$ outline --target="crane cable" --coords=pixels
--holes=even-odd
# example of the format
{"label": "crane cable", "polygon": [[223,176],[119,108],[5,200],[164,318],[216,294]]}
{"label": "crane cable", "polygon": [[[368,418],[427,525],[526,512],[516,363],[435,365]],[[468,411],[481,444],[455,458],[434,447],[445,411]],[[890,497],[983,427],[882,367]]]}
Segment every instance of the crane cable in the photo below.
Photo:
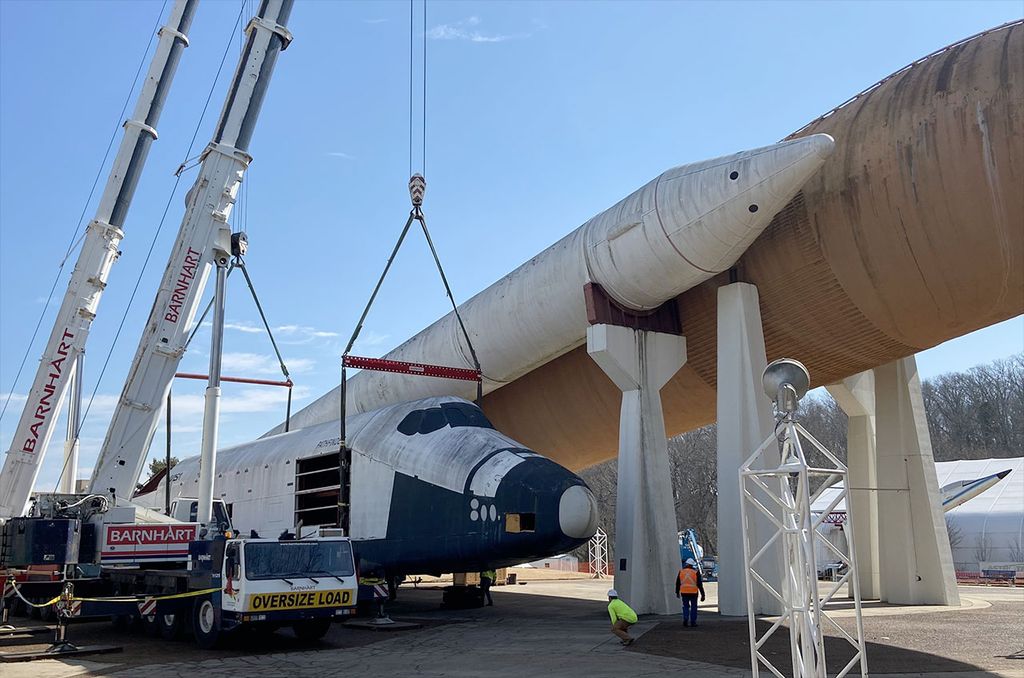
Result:
{"label": "crane cable", "polygon": [[[240,255],[236,255],[229,267],[227,274],[228,278],[236,268],[242,271],[244,277],[265,329],[272,345],[282,373],[286,380],[290,380],[290,374],[277,344],[257,293],[244,261]],[[186,350],[198,332],[212,307],[214,299],[210,299],[200,317],[186,341],[184,346]]]}
{"label": "crane cable", "polygon": [[[365,320],[413,222],[419,222],[457,321],[468,348],[475,370],[481,374],[481,379],[477,381],[477,405],[482,405],[483,389],[481,364],[459,310],[437,251],[429,232],[422,206],[426,185],[424,174],[413,174],[414,122],[414,21],[413,0],[410,0],[410,62],[409,80],[410,84],[409,125],[409,160],[410,172],[409,189],[413,207],[393,249],[349,340],[343,354],[340,389],[341,412],[340,421],[340,441],[343,448],[347,446],[345,421],[346,415],[347,385],[345,359],[351,351],[363,327]],[[427,76],[427,15],[426,0],[423,0],[423,37],[421,121],[422,149],[422,168],[425,175],[426,159],[426,98]]]}
{"label": "crane cable", "polygon": [[[423,0],[422,5],[423,9],[422,22],[423,27],[421,73],[422,80],[420,105],[421,113],[421,155],[420,174],[426,176],[426,127],[427,117],[426,112],[427,90],[427,1]],[[414,104],[415,100],[414,91],[415,70],[414,63],[414,1],[410,0],[409,7],[409,150],[409,168],[408,173],[411,178],[414,172],[414,134],[415,130],[414,117]]]}

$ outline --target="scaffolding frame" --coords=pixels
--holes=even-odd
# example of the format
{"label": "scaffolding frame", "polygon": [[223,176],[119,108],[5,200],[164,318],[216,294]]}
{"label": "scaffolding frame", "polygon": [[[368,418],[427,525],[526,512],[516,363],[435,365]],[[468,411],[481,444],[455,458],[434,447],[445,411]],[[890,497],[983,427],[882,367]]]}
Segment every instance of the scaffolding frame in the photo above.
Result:
{"label": "scaffolding frame", "polygon": [[[844,499],[848,515],[852,515],[848,468],[793,418],[792,413],[785,413],[774,431],[742,465],[739,472],[745,580],[752,676],[758,678],[762,666],[778,678],[786,677],[760,650],[784,623],[789,627],[792,672],[793,678],[826,678],[827,673],[824,641],[823,622],[854,648],[854,655],[835,678],[846,676],[859,664],[861,678],[867,678],[868,674],[854,533],[852,521],[846,523],[847,546],[844,551],[828,541],[817,529]],[[815,548],[818,539],[846,568],[846,572],[822,594],[819,587]],[[783,612],[764,633],[758,636],[754,611],[754,585],[760,586],[781,604]],[[828,612],[827,608],[844,584],[848,584],[854,603],[856,622],[855,636],[846,632]],[[779,592],[758,571],[758,562],[780,541],[783,553],[783,581]],[[766,541],[755,552],[750,527],[755,515],[764,515],[774,528]],[[827,508],[815,516],[810,508],[826,489],[834,486],[841,488]],[[832,467],[815,467],[808,462],[801,439],[809,443]],[[758,461],[769,457],[782,460],[781,465],[765,467]],[[821,484],[812,493],[810,481],[821,479]]]}
{"label": "scaffolding frame", "polygon": [[594,579],[608,578],[609,574],[608,553],[608,542],[607,533],[599,527],[588,543],[590,570]]}

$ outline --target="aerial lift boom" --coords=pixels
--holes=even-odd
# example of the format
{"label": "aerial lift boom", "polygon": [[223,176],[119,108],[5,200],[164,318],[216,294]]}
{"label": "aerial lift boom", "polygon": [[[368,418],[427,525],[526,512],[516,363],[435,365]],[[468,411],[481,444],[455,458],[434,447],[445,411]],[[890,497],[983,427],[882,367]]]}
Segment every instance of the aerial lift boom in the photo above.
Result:
{"label": "aerial lift boom", "polygon": [[[95,216],[87,228],[82,247],[20,419],[0,474],[0,520],[21,515],[34,485],[70,382],[85,346],[87,337],[111,268],[120,253],[118,247],[123,235],[122,228],[151,144],[157,137],[156,127],[182,51],[188,44],[187,34],[199,0],[176,0],[166,23],[159,31],[159,40],[131,118],[124,123],[124,134],[112,166]],[[65,468],[64,474],[73,478],[74,470]]]}
{"label": "aerial lift boom", "polygon": [[[232,252],[231,231],[228,221],[244,174],[252,157],[246,153],[278,55],[292,39],[285,26],[294,0],[263,0],[259,12],[246,27],[247,41],[234,76],[213,139],[202,154],[198,177],[186,197],[186,210],[162,280],[92,476],[90,492],[129,499],[142,470],[170,386],[185,349],[209,274],[216,267],[220,288]],[[203,458],[211,457],[216,444],[215,422],[219,383],[210,382],[204,426]],[[212,476],[212,457],[204,470]],[[199,513],[208,517],[208,506]]]}

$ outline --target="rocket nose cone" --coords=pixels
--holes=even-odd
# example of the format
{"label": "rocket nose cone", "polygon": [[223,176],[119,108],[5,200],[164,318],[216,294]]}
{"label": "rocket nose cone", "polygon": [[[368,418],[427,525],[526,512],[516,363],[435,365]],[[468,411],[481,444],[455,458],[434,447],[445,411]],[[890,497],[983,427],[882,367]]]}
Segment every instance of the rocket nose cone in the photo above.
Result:
{"label": "rocket nose cone", "polygon": [[574,485],[565,490],[561,497],[559,505],[559,523],[561,531],[568,537],[579,539],[589,539],[597,531],[598,511],[596,500],[588,488],[582,485]]}
{"label": "rocket nose cone", "polygon": [[[835,141],[827,134],[814,134],[699,164],[699,170],[684,168],[685,172],[679,176],[666,174],[665,185],[659,193],[659,215],[675,252],[685,253],[685,261],[709,276],[732,266],[775,217],[820,169],[835,147]],[[701,281],[699,276],[688,282],[695,284]]]}
{"label": "rocket nose cone", "polygon": [[803,138],[818,159],[825,160],[833,153],[835,146],[834,138],[827,134],[820,133]]}

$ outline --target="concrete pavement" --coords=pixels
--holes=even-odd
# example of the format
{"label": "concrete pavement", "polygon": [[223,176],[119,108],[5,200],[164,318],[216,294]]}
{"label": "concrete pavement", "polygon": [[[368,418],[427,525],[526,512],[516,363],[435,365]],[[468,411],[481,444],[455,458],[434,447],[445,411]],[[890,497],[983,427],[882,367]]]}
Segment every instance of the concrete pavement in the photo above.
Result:
{"label": "concrete pavement", "polygon": [[[526,586],[495,588],[496,606],[466,611],[438,610],[439,590],[402,590],[402,599],[389,609],[394,618],[420,620],[423,630],[384,633],[352,630],[338,624],[323,642],[303,647],[286,630],[252,644],[236,643],[221,651],[203,651],[186,642],[166,643],[137,634],[120,638],[102,621],[72,628],[71,638],[82,643],[124,643],[125,653],[88,659],[0,665],[2,678],[65,678],[82,674],[123,678],[173,678],[263,676],[298,678],[356,672],[370,675],[517,678],[524,675],[596,677],[690,675],[714,678],[750,676],[742,619],[717,617],[708,606],[702,607],[703,623],[699,629],[684,629],[674,617],[644,617],[632,632],[640,641],[626,650],[610,635],[604,600],[609,581],[578,580],[562,582],[532,582]],[[1012,628],[1015,619],[1024,621],[1024,590],[963,588],[962,595],[991,604],[954,612],[939,607],[934,614],[917,613],[905,618],[895,613],[906,608],[890,608],[864,621],[871,645],[868,658],[894,652],[900,660],[889,665],[915,668],[941,667],[942,673],[871,672],[889,678],[1017,678],[1024,675],[1012,660],[985,658],[1024,648],[1024,623]],[[970,635],[980,623],[1003,637],[968,659],[964,646],[978,650]]]}

